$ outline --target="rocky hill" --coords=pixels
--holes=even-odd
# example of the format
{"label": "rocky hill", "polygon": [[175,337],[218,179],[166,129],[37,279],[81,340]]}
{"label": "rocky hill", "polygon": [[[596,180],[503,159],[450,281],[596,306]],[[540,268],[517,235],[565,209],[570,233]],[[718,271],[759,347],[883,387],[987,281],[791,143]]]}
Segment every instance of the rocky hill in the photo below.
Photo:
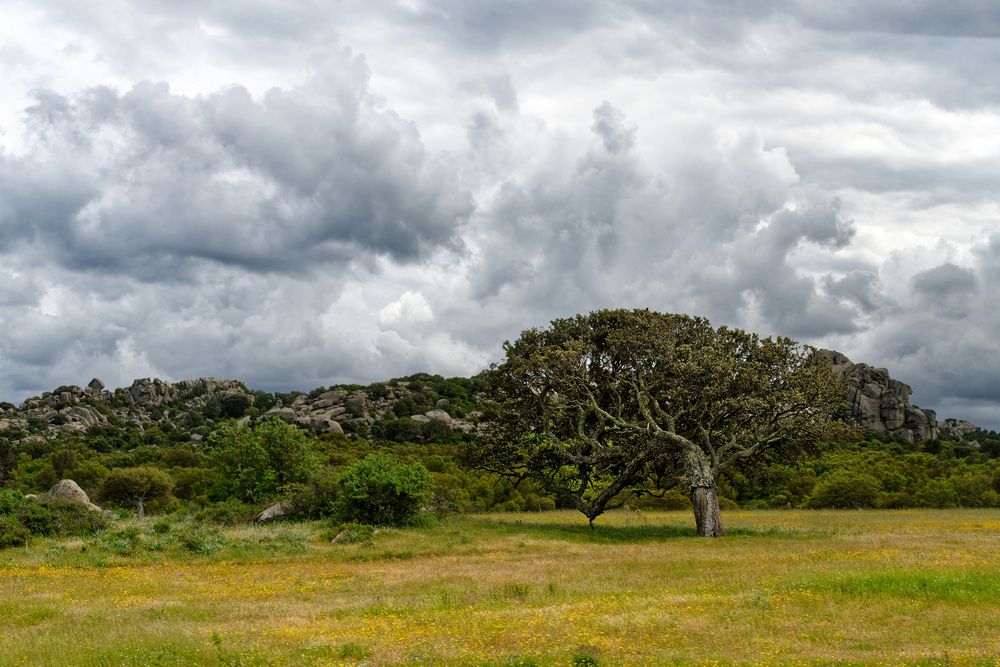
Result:
{"label": "rocky hill", "polygon": [[[321,434],[343,434],[353,437],[419,442],[459,437],[474,431],[482,404],[478,379],[419,374],[364,386],[340,385],[284,394],[253,391],[239,381],[210,378],[173,382],[157,379],[137,379],[131,386],[108,391],[99,379],[92,380],[86,387],[64,386],[25,401],[20,407],[0,402],[0,432],[10,439],[53,438],[61,434],[81,433],[94,427],[109,426],[143,430],[156,424],[196,440],[202,438],[216,420],[232,418],[243,420],[273,416]],[[818,353],[831,360],[835,373],[847,383],[850,408],[846,421],[860,428],[913,442],[937,439],[941,435],[958,439],[977,428],[961,420],[946,420],[940,426],[934,412],[909,404],[910,386],[891,377],[886,369],[855,363],[839,352],[822,350]]]}
{"label": "rocky hill", "polygon": [[68,385],[26,400],[19,406],[0,402],[0,434],[25,438],[52,438],[62,434],[82,433],[94,427],[111,426],[142,430],[155,425],[168,425],[172,430],[190,433],[194,441],[216,420],[233,418],[242,420],[272,416],[300,425],[319,434],[326,433],[387,437],[399,436],[418,441],[426,434],[467,433],[473,431],[477,417],[476,380],[419,374],[368,386],[344,385],[316,389],[309,393],[294,392],[283,394],[252,391],[239,381],[204,378],[173,383],[159,379],[137,379],[131,386],[108,391],[102,381],[95,378],[84,388]]}

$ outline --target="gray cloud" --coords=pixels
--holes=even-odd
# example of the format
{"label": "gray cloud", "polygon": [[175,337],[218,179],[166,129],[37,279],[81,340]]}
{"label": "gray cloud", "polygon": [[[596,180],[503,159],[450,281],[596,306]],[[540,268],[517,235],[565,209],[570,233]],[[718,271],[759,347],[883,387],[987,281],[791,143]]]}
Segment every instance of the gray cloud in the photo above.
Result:
{"label": "gray cloud", "polygon": [[259,270],[297,271],[318,265],[340,265],[370,255],[385,255],[403,261],[422,258],[438,247],[459,247],[458,229],[472,211],[472,201],[446,166],[426,151],[415,128],[390,111],[380,111],[367,92],[367,71],[361,59],[345,58],[314,71],[304,86],[292,90],[272,89],[259,101],[238,86],[200,98],[171,94],[166,84],[140,83],[121,96],[108,89],[92,89],[70,99],[47,91],[38,94],[27,116],[35,139],[30,156],[0,161],[0,199],[7,204],[0,211],[0,252],[28,244],[50,247],[67,267],[147,275],[180,269],[188,260],[207,260]]}
{"label": "gray cloud", "polygon": [[269,390],[373,379],[419,370],[473,373],[523,328],[596,307],[640,306],[708,315],[712,320],[840,348],[854,359],[884,366],[914,386],[918,403],[1000,429],[999,343],[1000,237],[986,233],[996,224],[995,165],[1000,154],[1000,85],[992,72],[1000,54],[1000,12],[989,3],[741,2],[461,2],[456,1],[303,3],[293,8],[255,1],[76,3],[40,0],[5,35],[0,75],[0,297],[0,398],[9,399],[96,374],[118,384],[137,376],[234,375]]}

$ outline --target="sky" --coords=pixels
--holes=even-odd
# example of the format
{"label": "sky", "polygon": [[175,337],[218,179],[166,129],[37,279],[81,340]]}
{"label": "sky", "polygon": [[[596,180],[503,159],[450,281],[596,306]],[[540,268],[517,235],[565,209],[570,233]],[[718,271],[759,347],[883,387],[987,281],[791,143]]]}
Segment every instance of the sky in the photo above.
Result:
{"label": "sky", "polygon": [[420,371],[467,376],[500,359],[503,341],[556,318],[608,307],[635,307],[705,316],[712,321],[835,349],[913,385],[915,404],[1000,430],[1000,5],[990,1],[816,1],[358,0],[283,2],[275,0],[0,0],[0,354],[0,400],[16,401],[62,384],[86,384],[93,376],[120,387],[139,377],[241,379],[254,389],[285,390],[386,379]]}

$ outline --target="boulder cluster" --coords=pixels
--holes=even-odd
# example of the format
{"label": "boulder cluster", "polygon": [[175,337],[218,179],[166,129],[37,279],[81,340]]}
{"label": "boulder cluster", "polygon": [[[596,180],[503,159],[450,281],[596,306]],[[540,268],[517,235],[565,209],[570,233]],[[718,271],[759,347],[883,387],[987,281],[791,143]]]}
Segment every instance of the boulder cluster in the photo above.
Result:
{"label": "boulder cluster", "polygon": [[29,430],[38,435],[46,437],[62,433],[82,432],[94,426],[107,424],[111,420],[140,427],[167,419],[184,412],[201,410],[209,400],[219,400],[232,395],[252,395],[241,382],[211,378],[204,378],[173,383],[159,379],[136,379],[131,386],[110,393],[100,379],[93,378],[84,389],[74,385],[62,386],[53,391],[25,400],[19,408],[9,404],[0,404],[0,433],[11,430]]}
{"label": "boulder cluster", "polygon": [[[364,389],[351,390],[334,388],[319,394],[299,395],[290,400],[280,402],[264,414],[309,428],[318,433],[343,433],[346,429],[353,432],[360,426],[369,427],[377,421],[383,420],[402,399],[409,398],[413,395],[406,380],[381,383],[377,398]],[[438,421],[452,429],[469,432],[476,427],[472,422],[453,417],[448,411],[449,403],[447,399],[438,399],[434,408],[407,418],[420,423]]]}

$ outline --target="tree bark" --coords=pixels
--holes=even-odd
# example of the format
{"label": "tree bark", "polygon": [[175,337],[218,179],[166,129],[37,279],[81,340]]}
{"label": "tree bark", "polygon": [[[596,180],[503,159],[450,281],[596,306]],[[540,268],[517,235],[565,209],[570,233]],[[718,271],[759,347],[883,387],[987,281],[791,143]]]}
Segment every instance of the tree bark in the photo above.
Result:
{"label": "tree bark", "polygon": [[690,496],[694,509],[697,533],[699,536],[714,537],[720,537],[726,534],[722,523],[716,488],[712,486],[695,486],[690,489]]}
{"label": "tree bark", "polygon": [[698,448],[692,448],[685,453],[685,471],[690,491],[689,495],[694,509],[697,533],[699,536],[720,537],[725,534],[722,522],[716,487],[716,474],[708,458],[703,451]]}

